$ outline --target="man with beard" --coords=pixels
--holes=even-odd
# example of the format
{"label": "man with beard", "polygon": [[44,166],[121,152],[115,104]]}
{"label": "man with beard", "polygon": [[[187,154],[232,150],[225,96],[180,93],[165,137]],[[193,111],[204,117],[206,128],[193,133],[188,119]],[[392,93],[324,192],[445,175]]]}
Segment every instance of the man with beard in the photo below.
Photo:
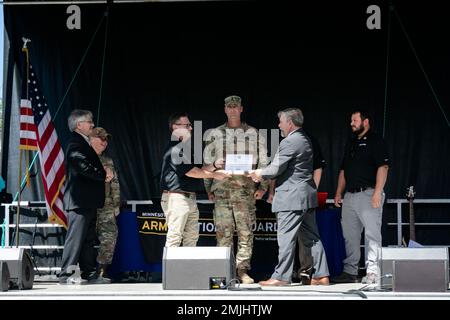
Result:
{"label": "man with beard", "polygon": [[[347,143],[338,179],[338,184],[334,200],[336,206],[340,207],[342,203],[342,221],[343,235],[345,239],[346,257],[343,261],[344,265],[343,272],[337,277],[330,280],[335,283],[358,282],[357,276],[360,257],[360,247],[361,233],[365,228],[365,242],[367,246],[366,275],[362,282],[369,284],[377,283],[378,276],[377,259],[377,251],[382,243],[381,231],[382,213],[382,207],[385,197],[383,190],[387,178],[389,159],[386,145],[383,139],[374,133],[370,126],[370,121],[368,113],[360,109],[352,113],[351,119],[352,139]],[[347,192],[342,200],[342,194],[345,188]]]}

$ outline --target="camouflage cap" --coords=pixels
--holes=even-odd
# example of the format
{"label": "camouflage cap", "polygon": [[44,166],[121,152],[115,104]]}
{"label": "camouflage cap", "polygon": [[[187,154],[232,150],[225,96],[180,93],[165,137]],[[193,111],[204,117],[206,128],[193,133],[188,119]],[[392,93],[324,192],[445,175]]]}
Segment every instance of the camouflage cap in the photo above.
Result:
{"label": "camouflage cap", "polygon": [[224,99],[225,105],[226,106],[234,104],[235,105],[241,105],[241,98],[239,96],[233,95],[231,96],[229,96]]}
{"label": "camouflage cap", "polygon": [[113,136],[107,132],[104,128],[100,127],[96,127],[92,129],[91,137],[96,137],[104,139],[109,139]]}

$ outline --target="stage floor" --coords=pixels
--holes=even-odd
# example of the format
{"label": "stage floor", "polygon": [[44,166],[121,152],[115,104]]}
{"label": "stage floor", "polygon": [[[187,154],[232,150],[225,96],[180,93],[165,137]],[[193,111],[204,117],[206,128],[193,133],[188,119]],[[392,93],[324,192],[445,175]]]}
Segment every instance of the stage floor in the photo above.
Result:
{"label": "stage floor", "polygon": [[35,282],[31,290],[10,290],[6,292],[0,292],[0,300],[116,300],[247,300],[366,300],[450,300],[450,291],[437,293],[433,292],[417,292],[367,291],[367,289],[375,289],[370,287],[361,290],[365,285],[360,283],[354,284],[333,284],[329,286],[305,286],[298,284],[294,284],[284,287],[261,287],[257,284],[247,285],[241,285],[240,290],[163,290],[161,283],[115,283],[103,285],[61,285],[55,282]]}

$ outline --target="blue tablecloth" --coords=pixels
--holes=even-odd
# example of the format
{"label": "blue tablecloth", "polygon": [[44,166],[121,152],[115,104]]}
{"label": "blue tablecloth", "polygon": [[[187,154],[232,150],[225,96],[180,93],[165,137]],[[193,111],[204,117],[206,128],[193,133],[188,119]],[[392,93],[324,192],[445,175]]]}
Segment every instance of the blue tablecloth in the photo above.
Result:
{"label": "blue tablecloth", "polygon": [[108,271],[110,275],[114,277],[122,272],[132,271],[161,272],[161,264],[150,264],[145,261],[141,243],[139,237],[137,220],[135,212],[123,212],[117,217],[118,231],[118,238],[112,263]]}
{"label": "blue tablecloth", "polygon": [[342,261],[346,258],[345,245],[341,224],[341,209],[327,209],[325,210],[318,210],[316,214],[316,220],[319,231],[326,255],[329,269],[331,276],[339,275],[343,270],[343,265]]}

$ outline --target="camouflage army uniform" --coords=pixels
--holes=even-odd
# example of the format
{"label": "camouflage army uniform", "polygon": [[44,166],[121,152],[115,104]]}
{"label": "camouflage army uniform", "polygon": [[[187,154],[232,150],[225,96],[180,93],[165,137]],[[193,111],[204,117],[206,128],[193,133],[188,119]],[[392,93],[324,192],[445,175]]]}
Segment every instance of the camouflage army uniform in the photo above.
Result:
{"label": "camouflage army uniform", "polygon": [[97,262],[102,265],[111,264],[114,253],[118,231],[115,216],[119,213],[120,207],[120,192],[118,176],[117,176],[112,159],[101,154],[100,159],[103,165],[111,168],[114,173],[114,178],[109,183],[105,183],[105,203],[103,208],[97,210],[97,234],[99,239],[100,245],[97,258]]}
{"label": "camouflage army uniform", "polygon": [[[250,260],[251,262],[253,243],[253,236],[252,227],[256,220],[254,195],[256,186],[252,179],[243,175],[234,175],[230,178],[221,181],[212,179],[205,179],[205,188],[208,193],[212,192],[215,198],[214,219],[216,228],[217,246],[222,246],[229,247],[233,245],[233,239],[234,231],[236,228],[238,239],[238,247],[236,257],[236,266],[239,271],[245,272],[251,269]],[[253,154],[253,165],[252,169],[263,168],[268,165],[267,152],[265,140],[261,137],[259,146],[257,142],[257,133],[256,129],[242,122],[240,128],[234,129],[228,128],[226,123],[213,130],[207,144],[204,154],[205,163],[209,164],[220,158],[226,159],[226,153],[241,154]],[[259,189],[266,191],[268,188],[268,181],[259,184]],[[252,136],[254,140],[245,139],[247,134],[247,137]]]}

